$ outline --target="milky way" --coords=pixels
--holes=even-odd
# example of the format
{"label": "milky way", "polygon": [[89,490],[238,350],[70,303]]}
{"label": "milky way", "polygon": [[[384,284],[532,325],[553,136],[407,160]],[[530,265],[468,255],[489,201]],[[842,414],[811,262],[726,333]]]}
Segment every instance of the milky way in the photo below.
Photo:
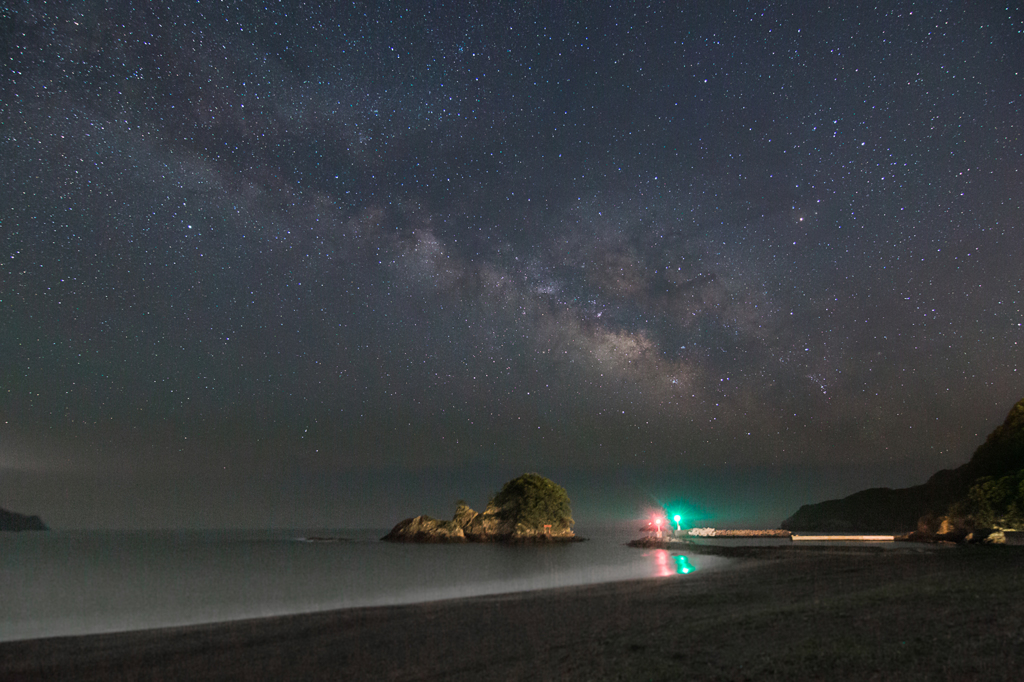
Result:
{"label": "milky way", "polygon": [[[888,3],[885,9],[794,3],[701,6],[576,3],[324,3],[22,3],[0,10],[4,38],[0,138],[0,495],[71,525],[303,523],[348,517],[370,497],[409,492],[475,467],[513,473],[525,469],[659,480],[669,471],[815,471],[877,485],[910,484],[938,468],[959,465],[1023,392],[1024,22],[1018,9],[991,3]],[[847,488],[833,480],[828,488],[790,490],[780,507]]]}

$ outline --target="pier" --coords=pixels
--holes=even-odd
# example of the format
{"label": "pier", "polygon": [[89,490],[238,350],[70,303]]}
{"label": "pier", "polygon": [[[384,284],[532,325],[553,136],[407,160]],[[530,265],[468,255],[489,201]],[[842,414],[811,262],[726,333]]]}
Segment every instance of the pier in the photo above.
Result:
{"label": "pier", "polygon": [[791,535],[790,531],[778,529],[726,529],[704,528],[692,528],[687,530],[675,532],[675,536],[681,536],[711,538],[789,538]]}
{"label": "pier", "polygon": [[895,541],[895,536],[891,535],[794,535],[790,536],[792,541],[827,541],[864,542],[891,542]]}

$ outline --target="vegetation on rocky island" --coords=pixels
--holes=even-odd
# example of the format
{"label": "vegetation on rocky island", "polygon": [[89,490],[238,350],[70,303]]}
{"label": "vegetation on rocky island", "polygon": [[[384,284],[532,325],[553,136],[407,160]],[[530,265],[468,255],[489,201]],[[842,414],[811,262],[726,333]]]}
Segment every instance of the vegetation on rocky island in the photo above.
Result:
{"label": "vegetation on rocky island", "polygon": [[535,473],[528,473],[506,483],[493,499],[490,506],[498,507],[501,518],[514,524],[530,527],[543,527],[547,525],[560,528],[574,525],[571,513],[569,497],[565,489],[546,478]]}
{"label": "vegetation on rocky island", "polygon": [[558,541],[575,540],[569,498],[565,489],[539,474],[528,473],[506,483],[492,499],[483,512],[476,512],[463,500],[457,501],[455,515],[451,521],[440,520],[424,515],[404,520],[395,526],[382,540],[404,542],[493,542]]}

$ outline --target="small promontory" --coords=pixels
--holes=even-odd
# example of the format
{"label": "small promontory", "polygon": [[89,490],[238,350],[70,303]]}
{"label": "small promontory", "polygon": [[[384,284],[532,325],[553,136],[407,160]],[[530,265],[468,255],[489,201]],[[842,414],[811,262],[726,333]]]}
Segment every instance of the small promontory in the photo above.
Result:
{"label": "small promontory", "polygon": [[33,531],[50,530],[37,515],[25,515],[10,511],[0,508],[0,531]]}
{"label": "small promontory", "polygon": [[453,519],[447,522],[424,515],[404,520],[396,525],[382,540],[398,542],[449,543],[472,542],[545,542],[578,540],[574,534],[569,499],[565,489],[539,474],[529,473],[507,482],[489,503],[483,512],[476,512],[463,501],[457,502]]}

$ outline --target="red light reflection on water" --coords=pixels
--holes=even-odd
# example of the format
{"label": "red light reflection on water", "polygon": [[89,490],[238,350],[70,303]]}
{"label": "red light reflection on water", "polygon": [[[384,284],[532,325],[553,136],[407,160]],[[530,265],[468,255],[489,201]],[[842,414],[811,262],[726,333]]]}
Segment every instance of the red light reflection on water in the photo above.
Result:
{"label": "red light reflection on water", "polygon": [[670,567],[670,554],[665,550],[656,550],[652,553],[653,555],[657,571],[657,576],[662,577],[666,577],[674,574]]}
{"label": "red light reflection on water", "polygon": [[658,549],[643,555],[653,557],[655,564],[657,577],[666,577],[677,574],[681,575],[688,574],[696,570],[696,567],[690,562],[686,556],[678,554],[671,554],[667,551]]}

